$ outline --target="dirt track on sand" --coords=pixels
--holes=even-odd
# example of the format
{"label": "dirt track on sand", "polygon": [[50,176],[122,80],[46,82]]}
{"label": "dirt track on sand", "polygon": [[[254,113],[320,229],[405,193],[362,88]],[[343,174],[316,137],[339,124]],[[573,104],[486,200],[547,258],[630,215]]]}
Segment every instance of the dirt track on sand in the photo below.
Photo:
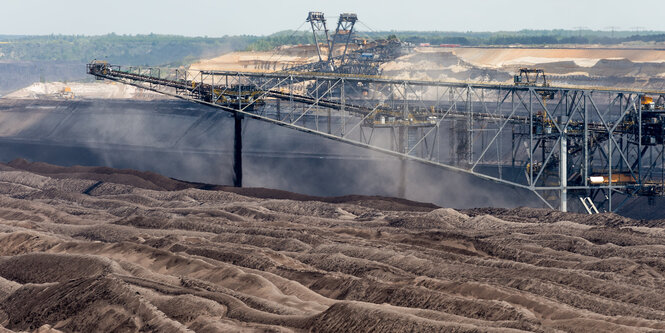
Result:
{"label": "dirt track on sand", "polygon": [[0,166],[0,324],[10,331],[131,331],[354,332],[528,331],[623,332],[665,330],[664,235],[661,221],[651,221],[649,228],[637,221],[610,215],[587,216],[532,209],[501,210],[481,209],[462,212],[399,200],[358,196],[324,202],[293,194],[295,200],[270,198],[284,196],[285,192],[249,188],[244,195],[223,190],[202,190],[203,185],[180,182],[153,174],[104,168],[62,168],[19,161]]}

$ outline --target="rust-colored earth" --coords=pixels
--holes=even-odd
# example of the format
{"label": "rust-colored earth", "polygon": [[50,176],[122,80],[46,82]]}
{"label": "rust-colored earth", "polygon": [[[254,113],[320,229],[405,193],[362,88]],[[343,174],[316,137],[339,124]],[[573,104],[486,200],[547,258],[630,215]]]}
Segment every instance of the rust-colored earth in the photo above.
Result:
{"label": "rust-colored earth", "polygon": [[0,325],[7,330],[51,332],[149,331],[244,332],[435,332],[447,331],[624,332],[665,330],[665,270],[663,221],[638,221],[607,214],[590,216],[532,209],[480,209],[460,211],[391,198],[353,196],[334,198],[319,198],[263,189],[236,189],[183,182],[150,173],[104,168],[78,167],[66,168],[20,161],[0,166]]}

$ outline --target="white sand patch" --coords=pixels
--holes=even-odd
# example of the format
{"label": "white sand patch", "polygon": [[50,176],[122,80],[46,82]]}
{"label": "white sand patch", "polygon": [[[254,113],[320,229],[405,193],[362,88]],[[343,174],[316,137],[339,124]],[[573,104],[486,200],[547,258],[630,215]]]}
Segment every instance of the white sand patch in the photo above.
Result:
{"label": "white sand patch", "polygon": [[451,70],[454,73],[458,73],[468,71],[468,68],[463,66],[458,65],[454,65],[446,68],[447,69]]}
{"label": "white sand patch", "polygon": [[523,65],[533,65],[550,63],[559,62],[567,62],[571,61],[575,63],[575,65],[582,67],[592,67],[602,59],[574,58],[559,58],[537,57],[522,57],[514,59],[499,64],[500,66]]}
{"label": "white sand patch", "polygon": [[570,72],[563,74],[548,74],[548,76],[564,77],[567,76],[581,76],[590,77],[590,74],[587,72],[579,71],[575,71],[577,72]]}
{"label": "white sand patch", "polygon": [[[25,88],[16,91],[4,96],[3,98],[12,99],[63,98],[70,98],[121,99],[161,99],[166,97],[157,93],[131,86],[108,81],[103,82],[85,83],[69,83],[59,82],[35,83]],[[69,90],[72,94],[65,94]]]}

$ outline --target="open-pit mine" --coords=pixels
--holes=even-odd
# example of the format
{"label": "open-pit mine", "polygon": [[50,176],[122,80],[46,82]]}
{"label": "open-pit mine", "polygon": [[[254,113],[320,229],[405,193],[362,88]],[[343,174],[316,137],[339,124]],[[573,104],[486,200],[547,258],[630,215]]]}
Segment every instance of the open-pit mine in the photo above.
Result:
{"label": "open-pit mine", "polygon": [[393,34],[384,38],[362,38],[354,28],[359,16],[343,12],[330,26],[322,12],[310,12],[305,22],[314,44],[283,45],[271,50],[227,52],[183,66],[125,66],[98,59],[79,66],[85,82],[37,82],[10,92],[6,81],[0,88],[0,225],[0,332],[665,332],[665,230],[665,50],[653,45],[470,46],[403,42]]}

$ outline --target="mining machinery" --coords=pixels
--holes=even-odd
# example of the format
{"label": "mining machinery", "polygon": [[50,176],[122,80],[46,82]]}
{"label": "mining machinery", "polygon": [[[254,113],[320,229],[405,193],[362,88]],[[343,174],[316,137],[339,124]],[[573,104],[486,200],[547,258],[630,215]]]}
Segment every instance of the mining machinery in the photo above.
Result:
{"label": "mining machinery", "polygon": [[[409,51],[394,34],[386,39],[370,40],[356,36],[354,28],[359,19],[355,13],[344,13],[339,16],[335,30],[331,35],[329,33],[325,16],[323,12],[309,12],[306,22],[310,23],[317,52],[318,61],[285,69],[284,72],[304,72],[331,73],[373,77],[381,75],[381,65],[395,59]],[[307,84],[307,90],[312,97],[326,94],[340,98],[342,94],[340,86],[333,87],[325,82],[321,84]],[[370,82],[358,82],[353,85],[345,84],[345,93],[349,98],[368,96],[372,88]],[[399,118],[391,115],[383,117],[385,123],[394,118],[397,122]],[[405,114],[401,119],[408,119]]]}
{"label": "mining machinery", "polygon": [[97,80],[109,79],[126,80],[137,82],[146,82],[152,86],[161,86],[173,88],[177,91],[186,91],[188,95],[199,100],[210,102],[224,107],[233,108],[244,108],[248,110],[253,110],[257,107],[264,105],[263,94],[265,92],[254,85],[248,84],[233,84],[229,85],[211,84],[197,80],[188,79],[185,71],[182,72],[183,76],[172,80],[161,78],[161,69],[157,68],[146,69],[139,67],[130,67],[123,71],[120,66],[112,65],[104,61],[94,60],[87,65],[87,73],[95,76]]}
{"label": "mining machinery", "polygon": [[[549,87],[550,85],[548,81],[544,69],[524,68],[520,68],[518,74],[514,75],[514,84],[518,86],[530,86]],[[554,98],[550,90],[539,90],[539,92],[543,98],[552,99]]]}
{"label": "mining machinery", "polygon": [[526,86],[531,85],[538,86],[549,87],[545,73],[543,69],[520,68],[518,74],[514,75],[514,81],[515,85],[524,85]]}
{"label": "mining machinery", "polygon": [[[401,80],[361,75],[307,72],[246,73],[219,71],[160,73],[158,69],[122,68],[102,62],[88,63],[88,73],[102,79],[113,80],[219,108],[240,117],[248,117],[395,156],[433,165],[530,191],[550,207],[567,211],[569,202],[582,210],[580,202],[591,203],[601,211],[615,211],[634,198],[662,196],[665,192],[665,92],[592,88],[555,87],[529,80],[530,84],[503,84]],[[306,88],[310,86],[329,87],[325,90]]]}
{"label": "mining machinery", "polygon": [[332,37],[330,45],[328,59],[333,59],[335,48],[338,44],[344,44],[343,49],[341,55],[340,63],[344,64],[345,59],[349,44],[351,41],[354,27],[357,20],[357,15],[353,13],[342,13],[339,17],[337,27],[335,33]]}
{"label": "mining machinery", "polygon": [[339,16],[334,34],[329,34],[324,13],[320,12],[309,12],[306,22],[310,23],[317,52],[318,62],[290,67],[284,71],[295,72],[307,71],[312,72],[321,72],[376,76],[381,74],[380,64],[391,61],[404,54],[407,50],[397,37],[393,36],[388,38],[371,41],[355,36],[355,25],[358,20],[357,14],[351,13],[343,13]]}
{"label": "mining machinery", "polygon": [[319,40],[319,35],[321,31],[325,34],[325,38],[326,46],[329,50],[330,46],[330,40],[327,27],[325,18],[324,13],[320,12],[309,12],[307,22],[310,22],[313,33],[315,45],[316,46],[319,62],[323,62],[324,58],[323,59],[321,47]]}

